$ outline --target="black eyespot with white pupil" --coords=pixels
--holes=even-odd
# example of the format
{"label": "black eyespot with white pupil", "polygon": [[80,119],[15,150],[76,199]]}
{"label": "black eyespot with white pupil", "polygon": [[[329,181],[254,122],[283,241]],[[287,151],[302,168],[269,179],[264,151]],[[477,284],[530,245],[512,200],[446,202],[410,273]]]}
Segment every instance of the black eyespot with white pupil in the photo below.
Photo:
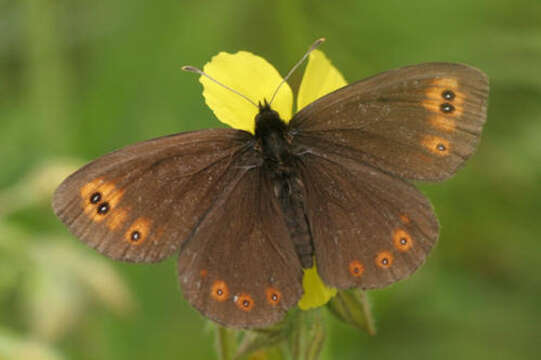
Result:
{"label": "black eyespot with white pupil", "polygon": [[99,205],[97,209],[97,213],[103,215],[107,213],[109,211],[110,207],[108,202],[103,202],[103,203]]}
{"label": "black eyespot with white pupil", "polygon": [[440,144],[437,145],[437,150],[441,151],[445,151],[446,149],[445,145],[444,145],[440,143]]}
{"label": "black eyespot with white pupil", "polygon": [[442,103],[440,107],[441,111],[445,113],[450,113],[454,111],[455,109],[455,108],[452,104],[448,103]]}
{"label": "black eyespot with white pupil", "polygon": [[218,296],[222,296],[223,294],[223,290],[222,289],[218,289],[216,292],[216,293]]}
{"label": "black eyespot with white pupil", "polygon": [[136,230],[137,231],[133,231],[131,235],[131,240],[135,242],[136,242],[141,239],[141,234],[140,232]]}
{"label": "black eyespot with white pupil", "polygon": [[455,93],[451,90],[444,90],[442,94],[443,99],[450,101],[454,99],[455,97]]}
{"label": "black eyespot with white pupil", "polygon": [[242,303],[243,306],[245,307],[249,307],[250,305],[250,301],[248,300],[244,300]]}
{"label": "black eyespot with white pupil", "polygon": [[400,240],[400,244],[405,245],[407,244],[407,239],[405,238],[401,238]]}
{"label": "black eyespot with white pupil", "polygon": [[275,294],[273,294],[271,298],[272,298],[273,301],[277,301],[278,300],[278,296]]}
{"label": "black eyespot with white pupil", "polygon": [[389,262],[390,261],[386,258],[383,258],[381,261],[381,262],[383,265],[387,265]]}
{"label": "black eyespot with white pupil", "polygon": [[101,193],[97,192],[96,192],[92,194],[90,198],[90,203],[95,204],[97,204],[101,199]]}

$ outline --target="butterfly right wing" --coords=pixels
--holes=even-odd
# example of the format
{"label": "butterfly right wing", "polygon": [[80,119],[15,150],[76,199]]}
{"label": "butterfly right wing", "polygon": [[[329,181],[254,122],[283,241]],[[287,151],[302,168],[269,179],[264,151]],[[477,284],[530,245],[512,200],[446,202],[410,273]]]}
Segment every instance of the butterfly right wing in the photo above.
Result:
{"label": "butterfly right wing", "polygon": [[327,285],[341,289],[359,287],[364,289],[381,288],[410,275],[424,262],[428,254],[437,241],[439,229],[436,217],[428,199],[412,185],[401,179],[378,170],[368,165],[337,155],[314,151],[304,155],[300,163],[301,177],[305,187],[305,213],[309,223],[313,241],[318,272]]}
{"label": "butterfly right wing", "polygon": [[103,254],[116,260],[139,262],[155,262],[163,259],[179,249],[182,243],[224,192],[225,187],[242,175],[242,168],[238,166],[239,157],[243,155],[246,144],[251,138],[250,134],[232,129],[210,129],[167,136],[131,145],[103,156],[91,162],[64,180],[53,196],[53,210],[74,235]]}
{"label": "butterfly right wing", "polygon": [[452,176],[477,147],[486,117],[489,86],[487,76],[481,71],[467,65],[448,63],[428,63],[394,69],[348,85],[313,102],[298,112],[290,122],[294,137],[294,143],[303,148],[303,152],[309,152],[313,148],[329,153],[335,153],[373,166],[383,171],[408,179],[430,181],[442,180]]}

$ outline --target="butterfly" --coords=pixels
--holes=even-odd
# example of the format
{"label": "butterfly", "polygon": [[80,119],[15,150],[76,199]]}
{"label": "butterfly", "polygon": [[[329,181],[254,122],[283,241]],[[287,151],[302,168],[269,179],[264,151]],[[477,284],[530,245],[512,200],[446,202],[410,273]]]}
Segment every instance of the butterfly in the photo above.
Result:
{"label": "butterfly", "polygon": [[422,264],[438,239],[439,225],[430,201],[409,181],[441,181],[453,175],[476,150],[486,118],[489,85],[486,74],[470,66],[451,63],[426,63],[391,70],[345,86],[307,105],[285,122],[265,98],[259,101],[254,133],[233,129],[209,129],[166,136],[128,146],[92,161],[67,178],[57,189],[53,198],[53,211],[76,237],[101,253],[115,260],[149,263],[158,262],[178,252],[178,273],[183,294],[192,305],[208,318],[226,326],[244,328],[263,327],[277,322],[301,299],[303,270],[316,264],[319,275],[326,285],[340,289],[354,288],[371,289],[384,287],[410,275]]}

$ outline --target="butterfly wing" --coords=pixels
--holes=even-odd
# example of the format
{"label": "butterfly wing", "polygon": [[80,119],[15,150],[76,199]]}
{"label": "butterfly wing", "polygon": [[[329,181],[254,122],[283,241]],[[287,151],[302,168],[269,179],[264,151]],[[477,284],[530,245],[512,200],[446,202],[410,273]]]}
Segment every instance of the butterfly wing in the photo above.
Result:
{"label": "butterfly wing", "polygon": [[280,320],[288,309],[297,303],[302,294],[302,268],[289,234],[281,209],[273,192],[273,187],[262,167],[248,169],[244,175],[226,189],[227,197],[222,197],[207,215],[190,238],[182,248],[179,259],[179,275],[181,287],[185,296],[191,304],[207,317],[227,326],[246,328],[267,326]]}
{"label": "butterfly wing", "polygon": [[57,189],[53,198],[53,208],[55,213],[77,237],[103,254],[114,259],[137,262],[157,262],[176,251],[204,215],[219,199],[228,185],[242,175],[242,169],[235,165],[251,135],[240,131],[225,129],[213,129],[172,135],[129,146],[96,159],[67,178]]}
{"label": "butterfly wing", "polygon": [[386,72],[344,87],[318,100],[301,110],[289,124],[302,161],[302,175],[305,186],[305,210],[312,234],[319,273],[326,284],[340,288],[358,287],[367,288],[379,288],[406,277],[422,264],[438,237],[438,223],[429,201],[413,186],[402,179],[429,180],[442,180],[452,175],[475,150],[485,121],[488,90],[488,79],[479,70],[460,64],[433,63],[406,67]]}
{"label": "butterfly wing", "polygon": [[422,180],[442,180],[452,175],[475,150],[486,118],[488,91],[488,80],[485,74],[474,68],[465,65],[445,63],[427,63],[392,70],[349,85],[317,100],[297,113],[290,123],[295,135],[295,142],[310,152],[313,146],[327,153],[334,153],[369,164],[385,172],[409,179]]}
{"label": "butterfly wing", "polygon": [[429,201],[414,187],[401,179],[383,172],[363,163],[336,155],[314,151],[305,155],[302,161],[301,174],[305,188],[305,211],[312,234],[318,271],[324,282],[332,287],[343,288],[360,287],[365,289],[382,287],[406,277],[415,271],[424,261],[427,255],[436,242],[438,235],[438,223]]}

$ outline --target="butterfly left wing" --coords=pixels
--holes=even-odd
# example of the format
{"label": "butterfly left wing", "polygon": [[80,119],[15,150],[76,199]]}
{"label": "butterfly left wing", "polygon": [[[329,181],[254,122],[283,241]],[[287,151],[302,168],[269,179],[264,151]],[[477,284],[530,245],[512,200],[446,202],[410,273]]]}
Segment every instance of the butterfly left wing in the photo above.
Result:
{"label": "butterfly left wing", "polygon": [[227,190],[228,196],[221,199],[206,216],[182,248],[179,258],[179,275],[181,287],[187,300],[204,315],[217,322],[227,326],[245,328],[262,327],[275,323],[281,319],[289,308],[296,304],[302,294],[302,268],[292,242],[280,207],[274,194],[271,182],[260,166],[249,169],[238,181],[231,184]]}
{"label": "butterfly left wing", "polygon": [[428,199],[413,186],[401,179],[378,170],[368,165],[335,154],[321,153],[316,150],[304,155],[301,162],[301,175],[305,188],[305,211],[312,235],[318,272],[326,285],[342,289],[356,287],[367,289],[383,287],[410,275],[423,263],[438,237],[438,223]]}
{"label": "butterfly left wing", "polygon": [[131,145],[98,158],[80,169],[63,181],[53,195],[53,208],[55,213],[75,236],[104,255],[116,260],[139,262],[157,262],[176,252],[202,217],[224,192],[224,187],[242,175],[242,168],[238,166],[246,152],[246,143],[252,138],[248,133],[231,129],[208,129],[162,137]]}

